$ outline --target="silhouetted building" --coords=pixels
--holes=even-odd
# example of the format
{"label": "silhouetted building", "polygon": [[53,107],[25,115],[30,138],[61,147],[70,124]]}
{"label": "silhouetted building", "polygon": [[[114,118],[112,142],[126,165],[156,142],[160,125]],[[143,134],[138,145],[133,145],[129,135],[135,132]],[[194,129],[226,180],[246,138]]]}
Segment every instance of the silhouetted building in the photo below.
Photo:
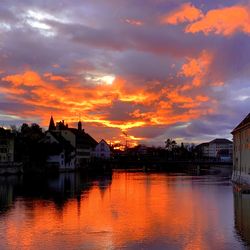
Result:
{"label": "silhouetted building", "polygon": [[48,130],[51,131],[55,130],[56,128],[53,117],[51,116]]}
{"label": "silhouetted building", "polygon": [[233,172],[232,179],[237,183],[242,184],[246,184],[250,185],[250,112],[241,123],[232,131],[234,144],[233,157]]}
{"label": "silhouetted building", "polygon": [[75,150],[76,158],[76,167],[80,167],[86,165],[90,160],[92,156],[96,146],[98,144],[94,138],[92,137],[82,129],[82,124],[80,120],[78,123],[78,128],[69,128],[67,124],[65,124],[63,119],[63,121],[57,122],[54,130],[53,131],[59,134],[73,146]]}
{"label": "silhouetted building", "polygon": [[111,151],[110,147],[107,142],[103,139],[96,145],[94,152],[94,156],[97,158],[108,159],[110,159],[111,155]]}
{"label": "silhouetted building", "polygon": [[0,163],[13,163],[14,161],[14,136],[11,132],[10,130],[7,130],[3,128],[0,128]]}
{"label": "silhouetted building", "polygon": [[78,130],[81,131],[82,131],[82,122],[80,120],[78,123]]}
{"label": "silhouetted building", "polygon": [[53,168],[57,169],[61,171],[71,170],[76,168],[76,161],[75,150],[73,146],[63,137],[61,135],[59,132],[51,131],[47,131],[45,137],[41,142],[46,144],[47,156],[47,165],[49,168]]}
{"label": "silhouetted building", "polygon": [[209,143],[207,142],[203,143],[202,143],[196,146],[196,151],[198,152],[199,156],[200,157],[209,158]]}

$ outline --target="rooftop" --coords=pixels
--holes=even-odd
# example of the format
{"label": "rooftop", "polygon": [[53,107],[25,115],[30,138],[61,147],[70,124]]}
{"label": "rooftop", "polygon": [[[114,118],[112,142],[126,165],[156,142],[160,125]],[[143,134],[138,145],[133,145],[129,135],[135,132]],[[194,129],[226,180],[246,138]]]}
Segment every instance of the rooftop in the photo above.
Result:
{"label": "rooftop", "polygon": [[54,124],[54,121],[52,116],[51,116],[49,128],[49,131],[54,133],[63,130],[67,130],[72,132],[76,137],[76,142],[77,144],[81,144],[90,145],[91,147],[95,147],[98,144],[96,140],[82,129],[82,125],[80,120],[78,123],[78,128],[70,128],[67,123],[66,125],[64,122],[64,120],[61,121],[56,123],[56,127]]}
{"label": "rooftop", "polygon": [[201,147],[210,145],[209,144],[209,142],[206,142],[202,143],[196,146],[197,147]]}
{"label": "rooftop", "polygon": [[233,142],[227,139],[221,138],[217,138],[209,142],[209,143],[224,144],[232,144]]}
{"label": "rooftop", "polygon": [[231,133],[233,134],[237,131],[250,125],[250,113],[237,125]]}
{"label": "rooftop", "polygon": [[91,146],[91,147],[95,147],[98,144],[96,140],[91,136],[83,130],[81,130],[74,128],[68,128],[68,130],[75,134],[77,142],[77,143],[82,144],[87,144]]}

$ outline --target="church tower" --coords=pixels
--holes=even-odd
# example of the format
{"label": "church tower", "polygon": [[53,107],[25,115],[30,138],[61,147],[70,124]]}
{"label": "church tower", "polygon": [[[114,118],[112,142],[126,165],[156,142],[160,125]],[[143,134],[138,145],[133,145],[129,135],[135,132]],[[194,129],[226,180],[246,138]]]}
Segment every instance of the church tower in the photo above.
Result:
{"label": "church tower", "polygon": [[56,127],[54,121],[53,116],[51,116],[49,126],[49,130],[48,128],[49,131],[56,130]]}

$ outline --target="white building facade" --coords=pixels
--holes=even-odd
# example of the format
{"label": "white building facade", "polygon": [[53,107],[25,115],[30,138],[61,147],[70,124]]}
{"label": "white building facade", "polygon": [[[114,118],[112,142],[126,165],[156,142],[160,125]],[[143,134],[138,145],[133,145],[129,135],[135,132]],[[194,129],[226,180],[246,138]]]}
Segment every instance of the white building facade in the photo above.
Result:
{"label": "white building facade", "polygon": [[78,128],[69,128],[67,124],[64,124],[64,121],[57,122],[55,126],[54,122],[53,117],[51,117],[49,128],[49,131],[55,132],[59,134],[67,141],[68,141],[75,150],[76,164],[76,168],[86,167],[90,161],[97,143],[98,144],[93,137],[92,137],[82,129],[82,124],[80,120],[78,123]]}
{"label": "white building facade", "polygon": [[233,145],[232,141],[231,141],[227,139],[219,138],[220,139],[215,139],[209,142],[198,145],[198,147],[199,147],[203,157],[212,159],[216,159],[222,161],[232,161]]}
{"label": "white building facade", "polygon": [[94,155],[96,158],[109,159],[110,159],[111,155],[111,152],[110,147],[105,140],[102,139],[97,145],[95,148]]}
{"label": "white building facade", "polygon": [[[225,159],[227,154],[228,157],[228,160],[230,160],[232,159],[233,145],[232,141],[225,139],[216,139],[210,142],[209,143],[209,156],[210,158]],[[227,150],[227,153],[222,153],[225,152],[226,152]]]}

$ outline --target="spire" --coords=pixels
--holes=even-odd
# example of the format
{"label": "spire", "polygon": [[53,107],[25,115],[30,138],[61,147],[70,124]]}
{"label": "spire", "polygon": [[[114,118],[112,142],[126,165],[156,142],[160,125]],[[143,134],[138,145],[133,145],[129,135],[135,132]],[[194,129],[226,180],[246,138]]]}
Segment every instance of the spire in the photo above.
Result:
{"label": "spire", "polygon": [[78,123],[78,130],[81,131],[82,131],[82,124],[80,120]]}
{"label": "spire", "polygon": [[49,131],[54,130],[56,129],[54,121],[53,116],[51,116],[49,126]]}

